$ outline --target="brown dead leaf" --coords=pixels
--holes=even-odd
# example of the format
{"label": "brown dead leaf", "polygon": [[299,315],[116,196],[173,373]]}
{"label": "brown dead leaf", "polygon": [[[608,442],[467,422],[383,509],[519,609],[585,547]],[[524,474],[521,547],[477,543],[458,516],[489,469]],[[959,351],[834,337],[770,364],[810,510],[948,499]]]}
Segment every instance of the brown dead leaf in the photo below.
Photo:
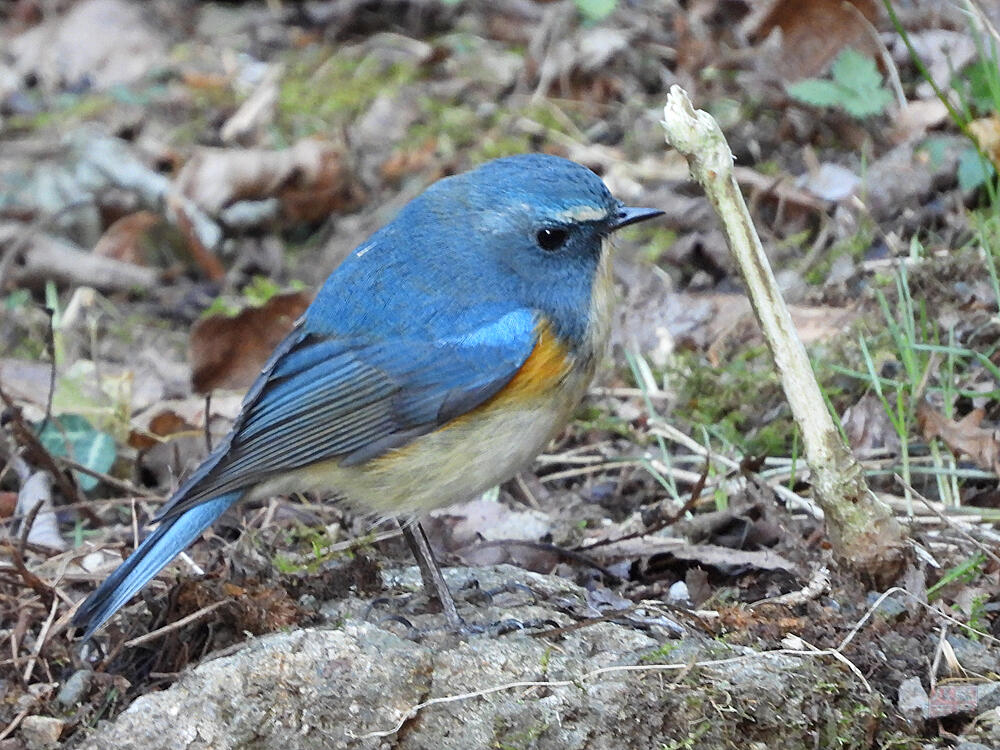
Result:
{"label": "brown dead leaf", "polygon": [[909,101],[906,106],[897,110],[894,115],[893,125],[889,135],[892,142],[897,144],[923,136],[930,129],[938,126],[947,121],[949,115],[946,105],[937,98],[923,100]]}
{"label": "brown dead leaf", "polygon": [[879,54],[869,25],[877,19],[881,5],[875,0],[816,0],[776,0],[767,8],[754,13],[743,27],[749,36],[761,41],[778,28],[782,34],[782,43],[777,65],[777,73],[783,80],[790,81],[820,74],[841,50],[849,46],[871,55]]}
{"label": "brown dead leaf", "polygon": [[975,409],[958,421],[949,419],[925,402],[921,402],[917,410],[918,423],[925,439],[930,440],[940,438],[954,454],[968,456],[978,467],[1000,473],[1000,445],[996,431],[979,427],[985,415],[983,409]]}
{"label": "brown dead leaf", "polygon": [[199,321],[192,329],[189,345],[189,358],[192,368],[192,386],[197,393],[205,393],[218,388],[243,389],[251,384],[277,345],[291,329],[297,317],[302,314],[311,301],[311,295],[301,292],[273,296],[264,306],[246,309],[234,317],[212,316]]}
{"label": "brown dead leaf", "polygon": [[995,167],[1000,168],[1000,117],[995,113],[988,117],[975,120],[969,123],[969,130],[983,151],[989,158]]}
{"label": "brown dead leaf", "polygon": [[0,519],[8,519],[14,515],[17,501],[17,493],[4,491],[5,492],[0,492]]}
{"label": "brown dead leaf", "polygon": [[148,449],[161,442],[158,438],[166,437],[185,431],[193,431],[197,429],[174,411],[168,409],[159,412],[151,419],[147,427],[141,430],[133,428],[128,438],[129,445],[138,449]]}
{"label": "brown dead leaf", "polygon": [[229,432],[240,409],[242,398],[239,394],[214,394],[210,402],[201,395],[187,398],[162,400],[155,409],[147,409],[131,419],[130,444],[141,449],[138,464],[149,485],[169,489],[179,476],[200,463],[207,455],[206,433],[214,446]]}
{"label": "brown dead leaf", "polygon": [[216,215],[225,208],[241,200],[258,201],[276,197],[280,201],[282,217],[288,222],[309,222],[323,219],[333,212],[346,210],[357,205],[363,194],[357,179],[349,167],[343,150],[331,143],[308,138],[285,150],[277,151],[258,149],[203,149],[197,152],[182,169],[175,181],[174,190],[187,197],[209,214]]}
{"label": "brown dead leaf", "polygon": [[437,146],[437,141],[433,138],[427,138],[423,143],[415,148],[397,149],[382,165],[380,171],[384,180],[391,184],[399,184],[403,178],[426,169],[431,165]]}
{"label": "brown dead leaf", "polygon": [[842,417],[842,425],[851,449],[859,456],[874,450],[886,450],[896,455],[900,449],[899,437],[877,395],[873,393],[867,393],[851,406],[846,409]]}
{"label": "brown dead leaf", "polygon": [[93,248],[93,254],[139,265],[150,265],[151,261],[150,233],[153,228],[165,224],[163,217],[151,211],[140,211],[122,217],[109,226]]}
{"label": "brown dead leaf", "polygon": [[185,238],[187,249],[195,263],[202,271],[209,280],[220,281],[225,277],[225,270],[220,260],[203,241],[199,233],[197,216],[193,215],[198,209],[175,194],[168,194],[167,199],[168,211],[179,230]]}

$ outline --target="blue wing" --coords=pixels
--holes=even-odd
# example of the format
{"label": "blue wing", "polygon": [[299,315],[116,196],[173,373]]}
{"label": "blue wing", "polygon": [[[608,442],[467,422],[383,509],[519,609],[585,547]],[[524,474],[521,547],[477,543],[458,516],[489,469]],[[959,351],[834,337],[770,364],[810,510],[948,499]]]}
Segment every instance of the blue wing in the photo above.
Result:
{"label": "blue wing", "polygon": [[[219,495],[250,487],[272,476],[322,461],[339,458],[345,465],[360,463],[425,434],[487,401],[512,379],[536,345],[537,314],[522,308],[501,315],[482,313],[488,319],[467,331],[434,340],[399,338],[375,342],[311,332],[307,319],[284,341],[250,390],[230,435],[184,484],[157,516],[158,520],[174,518],[196,505]],[[476,319],[466,311],[465,320]]]}

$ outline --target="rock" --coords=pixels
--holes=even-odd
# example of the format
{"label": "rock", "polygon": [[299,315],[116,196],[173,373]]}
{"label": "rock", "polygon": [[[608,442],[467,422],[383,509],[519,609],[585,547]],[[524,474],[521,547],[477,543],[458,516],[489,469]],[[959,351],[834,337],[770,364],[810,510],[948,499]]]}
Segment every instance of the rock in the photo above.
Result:
{"label": "rock", "polygon": [[87,693],[90,687],[93,676],[93,671],[86,669],[80,669],[73,673],[70,677],[64,684],[57,695],[57,701],[63,706],[67,708],[71,708],[77,705]]}
{"label": "rock", "polygon": [[898,709],[908,720],[915,721],[922,720],[926,714],[929,701],[928,696],[921,683],[920,678],[916,677],[909,677],[900,684],[898,699]]}
{"label": "rock", "polygon": [[974,674],[987,675],[996,671],[998,655],[996,649],[992,649],[981,643],[957,634],[947,636],[947,641],[952,648],[957,659],[963,670]]}
{"label": "rock", "polygon": [[690,595],[687,585],[685,581],[677,581],[669,587],[666,599],[668,604],[679,606],[691,606]]}
{"label": "rock", "polygon": [[[411,642],[373,624],[352,619],[353,602],[333,604],[344,614],[343,627],[309,629],[261,637],[234,655],[213,660],[187,671],[172,688],[140,697],[113,722],[105,722],[79,747],[148,750],[183,748],[306,750],[313,748],[434,748],[438,750],[496,747],[555,749],[683,746],[692,748],[751,747],[812,748],[818,746],[867,747],[866,734],[883,709],[833,660],[753,651],[693,637],[671,642],[656,627],[645,631],[611,622],[594,623],[545,639],[518,632],[503,637],[428,635],[424,643]],[[483,590],[515,576],[539,593],[538,600],[585,600],[585,592],[561,579],[501,567],[493,571],[449,569],[449,580],[476,578]],[[469,621],[512,615],[525,621],[533,616],[568,624],[564,605],[526,604],[512,612],[497,605],[508,595],[495,596],[474,612],[463,612]],[[395,580],[419,581],[414,568]]]}
{"label": "rock", "polygon": [[926,715],[929,719],[957,715],[977,716],[996,707],[1000,702],[1000,684],[991,682],[981,683],[955,683],[939,684],[931,693]]}
{"label": "rock", "polygon": [[37,716],[26,716],[21,723],[21,735],[29,750],[41,750],[57,746],[59,739],[64,727],[64,722],[56,717]]}

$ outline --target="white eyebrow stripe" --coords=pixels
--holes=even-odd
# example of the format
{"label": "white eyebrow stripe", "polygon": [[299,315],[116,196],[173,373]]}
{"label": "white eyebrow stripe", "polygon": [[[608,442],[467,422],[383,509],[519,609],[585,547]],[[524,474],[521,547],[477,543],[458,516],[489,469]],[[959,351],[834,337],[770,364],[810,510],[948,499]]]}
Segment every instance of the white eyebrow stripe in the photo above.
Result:
{"label": "white eyebrow stripe", "polygon": [[589,205],[578,205],[565,210],[559,213],[556,218],[562,221],[569,222],[598,221],[606,219],[608,215],[606,210],[599,209]]}

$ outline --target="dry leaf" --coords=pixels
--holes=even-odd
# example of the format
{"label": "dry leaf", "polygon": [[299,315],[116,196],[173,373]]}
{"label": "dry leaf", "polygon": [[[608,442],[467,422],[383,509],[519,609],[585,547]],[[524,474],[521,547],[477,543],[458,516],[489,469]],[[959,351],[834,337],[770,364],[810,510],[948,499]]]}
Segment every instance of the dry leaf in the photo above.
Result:
{"label": "dry leaf", "polygon": [[984,414],[983,409],[975,409],[958,421],[949,419],[925,402],[921,402],[917,410],[918,423],[925,439],[929,441],[939,437],[953,453],[967,455],[978,467],[1000,473],[1000,448],[996,431],[980,427]]}
{"label": "dry leaf", "polygon": [[109,226],[92,250],[93,254],[139,265],[151,265],[150,249],[150,233],[153,228],[165,224],[163,217],[150,211],[140,211],[122,217]]}
{"label": "dry leaf", "polygon": [[896,144],[921,137],[929,130],[944,123],[949,117],[947,107],[939,98],[909,101],[906,106],[895,111],[893,124],[890,134],[891,140]]}
{"label": "dry leaf", "polygon": [[864,53],[877,54],[878,50],[872,37],[870,23],[877,19],[880,6],[875,0],[811,0],[807,3],[800,0],[776,0],[764,13],[755,13],[744,27],[750,37],[762,40],[779,28],[783,36],[780,53],[777,62],[777,74],[787,82],[820,74],[839,52],[849,45]]}
{"label": "dry leaf", "polygon": [[86,81],[99,90],[137,81],[154,68],[163,64],[167,48],[164,31],[147,23],[143,5],[122,0],[84,0],[73,4],[65,14],[45,12],[47,19],[41,24],[6,42],[6,53],[10,56],[19,75],[36,77],[46,88],[57,89],[64,85],[77,86]]}
{"label": "dry leaf", "polygon": [[213,216],[237,201],[261,201],[271,198],[278,199],[284,220],[294,222],[306,222],[322,220],[332,212],[346,210],[357,205],[362,195],[358,181],[348,166],[343,150],[329,142],[307,139],[286,150],[278,151],[258,149],[234,150],[206,148],[198,151],[182,169],[175,182],[174,191],[188,197],[198,206]]}
{"label": "dry leaf", "polygon": [[261,307],[249,308],[234,317],[212,316],[199,321],[192,329],[189,345],[189,358],[192,368],[192,384],[195,392],[206,393],[217,388],[244,389],[252,383],[276,346],[292,328],[295,320],[309,305],[312,297],[302,291],[274,296]]}
{"label": "dry leaf", "polygon": [[597,547],[582,549],[584,553],[602,561],[606,565],[616,561],[629,560],[667,554],[685,562],[720,569],[752,567],[756,569],[771,571],[779,570],[795,572],[795,565],[773,550],[740,550],[705,544],[690,544],[682,539],[653,536],[644,536]]}
{"label": "dry leaf", "polygon": [[970,122],[968,128],[982,150],[989,158],[995,167],[1000,168],[1000,116],[993,114],[993,115]]}
{"label": "dry leaf", "polygon": [[20,518],[24,519],[35,514],[26,540],[29,544],[33,544],[60,551],[66,549],[67,545],[59,532],[58,521],[52,501],[52,478],[46,471],[35,471],[23,483],[19,492],[15,512]]}
{"label": "dry leaf", "polygon": [[900,449],[899,437],[877,395],[873,393],[866,393],[854,404],[846,409],[842,417],[842,425],[852,451],[859,455],[874,450],[886,450],[896,455]]}
{"label": "dry leaf", "polygon": [[163,441],[156,439],[176,434],[185,431],[192,431],[197,429],[174,411],[168,409],[160,411],[155,414],[144,429],[133,428],[130,433],[128,441],[130,446],[139,449],[148,449]]}

